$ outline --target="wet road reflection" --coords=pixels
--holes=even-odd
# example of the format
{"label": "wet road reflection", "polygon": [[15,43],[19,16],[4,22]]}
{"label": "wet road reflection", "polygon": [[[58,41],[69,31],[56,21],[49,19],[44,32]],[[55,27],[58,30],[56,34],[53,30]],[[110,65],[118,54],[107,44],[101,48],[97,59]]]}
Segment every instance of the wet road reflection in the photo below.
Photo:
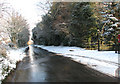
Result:
{"label": "wet road reflection", "polygon": [[4,82],[116,82],[117,80],[116,78],[110,77],[106,75],[92,69],[91,69],[86,66],[79,63],[73,61],[68,58],[62,56],[47,52],[48,51],[38,48],[37,48],[30,46],[30,48],[28,52],[26,53],[27,57],[23,59],[23,61],[19,63],[18,64],[17,69],[8,76]]}
{"label": "wet road reflection", "polygon": [[33,48],[30,44],[29,47],[29,51],[30,61],[31,65],[30,63],[30,69],[29,67],[30,71],[29,73],[31,74],[28,75],[30,78],[29,82],[45,82],[46,75],[45,68],[46,67],[42,67],[39,63],[40,63],[40,60],[39,59],[35,59],[33,51]]}
{"label": "wet road reflection", "polygon": [[[16,71],[10,74],[12,75],[8,76],[6,81],[13,82],[48,82],[45,80],[46,76],[46,72],[45,71],[46,67],[42,66],[42,64],[41,63],[48,60],[49,59],[47,59],[43,57],[41,59],[41,56],[39,56],[34,53],[33,52],[33,47],[29,45],[29,49],[27,53],[26,52],[27,57],[23,59],[23,62],[20,62],[17,67]],[[39,53],[38,51],[37,53]]]}
{"label": "wet road reflection", "polygon": [[32,61],[33,63],[33,57],[34,53],[33,52],[33,48],[30,44],[29,46],[29,50],[28,50],[31,63]]}

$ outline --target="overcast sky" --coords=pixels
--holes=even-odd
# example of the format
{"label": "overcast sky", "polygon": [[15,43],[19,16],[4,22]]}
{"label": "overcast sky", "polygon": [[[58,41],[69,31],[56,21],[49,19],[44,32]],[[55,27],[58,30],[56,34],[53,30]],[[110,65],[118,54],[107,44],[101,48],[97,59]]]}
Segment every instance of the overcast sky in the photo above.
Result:
{"label": "overcast sky", "polygon": [[19,12],[21,15],[22,13],[23,18],[24,16],[26,20],[27,18],[28,23],[29,23],[31,28],[33,28],[38,21],[41,21],[41,16],[39,16],[43,14],[43,11],[39,10],[38,9],[37,5],[35,5],[39,2],[42,2],[46,0],[7,0],[7,2],[9,2],[15,10]]}

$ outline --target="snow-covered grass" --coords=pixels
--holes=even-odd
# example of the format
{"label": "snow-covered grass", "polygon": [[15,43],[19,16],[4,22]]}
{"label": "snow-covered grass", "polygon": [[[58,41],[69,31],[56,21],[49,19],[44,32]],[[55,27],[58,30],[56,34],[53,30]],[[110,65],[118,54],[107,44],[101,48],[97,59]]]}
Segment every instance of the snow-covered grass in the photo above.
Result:
{"label": "snow-covered grass", "polygon": [[25,48],[21,48],[19,49],[9,49],[7,52],[7,56],[6,57],[0,56],[0,84],[1,84],[3,79],[5,79],[5,77],[9,74],[7,73],[11,73],[9,72],[14,69],[15,67],[16,69],[16,64],[19,60],[20,61],[26,56],[24,52],[25,50]]}
{"label": "snow-covered grass", "polygon": [[25,55],[24,50],[25,52],[25,48],[22,48],[18,49],[15,50],[11,49],[12,50],[7,51],[7,55],[8,59],[15,63],[18,61],[21,61],[24,57]]}
{"label": "snow-covered grass", "polygon": [[101,72],[111,76],[115,76],[115,72],[118,67],[118,54],[117,54],[113,51],[104,51],[90,50],[86,50],[82,48],[77,47],[73,47],[57,46],[46,46],[40,45],[36,45],[34,46],[40,47],[49,51],[52,52],[62,55],[66,57],[69,57],[73,58],[71,59],[80,63],[82,63],[88,66],[89,67],[90,67]]}

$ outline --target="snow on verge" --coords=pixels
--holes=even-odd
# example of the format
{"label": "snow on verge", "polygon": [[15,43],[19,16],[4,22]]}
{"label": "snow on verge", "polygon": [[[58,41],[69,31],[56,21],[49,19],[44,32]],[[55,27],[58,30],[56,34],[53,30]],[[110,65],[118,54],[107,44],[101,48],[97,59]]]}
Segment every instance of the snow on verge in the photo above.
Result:
{"label": "snow on verge", "polygon": [[21,48],[19,49],[11,49],[7,51],[7,56],[6,57],[0,56],[0,84],[1,84],[3,79],[5,79],[5,77],[9,74],[7,73],[11,73],[9,72],[14,69],[15,67],[16,69],[16,64],[19,60],[20,61],[26,56],[24,52],[25,50],[25,48]]}
{"label": "snow on verge", "polygon": [[46,46],[40,45],[36,45],[34,46],[40,47],[49,51],[52,52],[62,55],[66,57],[71,57],[72,59],[73,60],[83,64],[87,65],[87,66],[99,71],[106,74],[110,76],[115,76],[115,72],[118,67],[118,54],[117,54],[113,51],[104,51],[90,50],[86,50],[82,48],[77,47],[73,47],[59,46]]}

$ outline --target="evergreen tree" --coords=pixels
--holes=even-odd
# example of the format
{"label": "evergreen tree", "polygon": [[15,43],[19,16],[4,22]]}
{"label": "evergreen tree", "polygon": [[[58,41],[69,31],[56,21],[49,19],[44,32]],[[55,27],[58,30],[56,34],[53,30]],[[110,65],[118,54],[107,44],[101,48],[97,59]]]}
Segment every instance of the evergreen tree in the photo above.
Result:
{"label": "evergreen tree", "polygon": [[79,46],[84,47],[84,46],[87,41],[84,39],[87,39],[88,40],[91,36],[93,34],[92,32],[94,29],[96,33],[96,27],[95,27],[96,25],[95,20],[96,20],[94,16],[93,7],[92,9],[92,4],[87,2],[85,3],[83,2],[81,3],[82,2],[74,4],[74,6],[71,16],[71,22],[70,31],[72,35],[74,40],[74,44],[72,45],[76,45]]}

